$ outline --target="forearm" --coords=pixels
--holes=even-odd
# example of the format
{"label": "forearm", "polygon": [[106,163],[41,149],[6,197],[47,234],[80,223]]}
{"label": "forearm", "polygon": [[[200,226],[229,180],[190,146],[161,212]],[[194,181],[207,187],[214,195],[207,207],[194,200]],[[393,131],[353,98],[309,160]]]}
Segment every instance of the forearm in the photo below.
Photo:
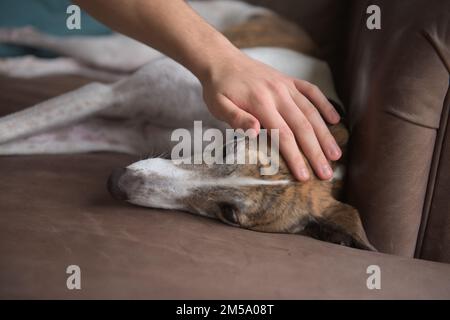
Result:
{"label": "forearm", "polygon": [[301,180],[307,180],[309,176],[308,170],[298,146],[300,146],[316,172],[321,179],[330,179],[333,175],[327,159],[335,160],[340,157],[340,150],[321,117],[318,110],[332,123],[339,122],[339,116],[323,94],[314,86],[308,83],[282,74],[276,70],[244,55],[223,36],[200,17],[182,0],[72,0],[93,16],[113,29],[138,40],[166,54],[188,68],[202,83],[204,99],[211,113],[219,119],[225,121],[234,128],[253,129],[258,131],[260,127],[280,130],[280,150],[295,177]]}
{"label": "forearm", "polygon": [[80,5],[84,10],[103,23],[115,30],[138,40],[162,52],[182,64],[192,72],[200,79],[207,77],[218,56],[225,57],[239,54],[238,50],[222,35],[200,17],[182,0],[74,0],[73,2]]}

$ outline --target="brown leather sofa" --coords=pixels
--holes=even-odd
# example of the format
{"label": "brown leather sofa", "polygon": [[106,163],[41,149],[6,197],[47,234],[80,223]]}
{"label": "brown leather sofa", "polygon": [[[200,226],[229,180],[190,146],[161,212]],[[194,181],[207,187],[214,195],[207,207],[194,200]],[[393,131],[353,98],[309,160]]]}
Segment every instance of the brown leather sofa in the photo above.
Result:
{"label": "brown leather sofa", "polygon": [[[450,3],[446,0],[350,1],[318,0],[254,1],[272,7],[303,25],[323,49],[323,55],[331,64],[339,92],[347,108],[346,118],[352,131],[350,161],[347,179],[347,199],[360,210],[369,239],[382,253],[374,253],[347,248],[296,235],[266,234],[229,227],[219,222],[179,212],[153,210],[120,204],[108,195],[105,186],[106,178],[114,167],[126,165],[135,160],[132,156],[104,153],[75,155],[0,157],[0,298],[246,298],[250,299],[345,298],[450,298],[450,129],[448,125],[450,104],[449,83],[450,59]],[[26,80],[0,78],[0,115],[4,115],[83,84],[87,80],[67,76]],[[381,30],[367,30],[366,25],[366,8],[371,3],[381,7]],[[68,290],[66,268],[73,264],[81,266],[82,290]],[[381,289],[369,290],[366,285],[368,265],[378,265],[381,270]]]}

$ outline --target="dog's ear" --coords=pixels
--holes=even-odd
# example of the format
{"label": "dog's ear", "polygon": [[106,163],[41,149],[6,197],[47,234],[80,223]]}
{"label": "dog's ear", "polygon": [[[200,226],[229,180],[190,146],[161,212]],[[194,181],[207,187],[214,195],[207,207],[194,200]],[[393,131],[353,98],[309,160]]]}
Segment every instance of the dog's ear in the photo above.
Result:
{"label": "dog's ear", "polygon": [[303,230],[302,234],[321,240],[361,249],[372,251],[377,251],[373,245],[369,241],[364,230],[357,210],[349,205],[341,203],[336,201],[333,205],[328,208],[319,216],[312,217]]}

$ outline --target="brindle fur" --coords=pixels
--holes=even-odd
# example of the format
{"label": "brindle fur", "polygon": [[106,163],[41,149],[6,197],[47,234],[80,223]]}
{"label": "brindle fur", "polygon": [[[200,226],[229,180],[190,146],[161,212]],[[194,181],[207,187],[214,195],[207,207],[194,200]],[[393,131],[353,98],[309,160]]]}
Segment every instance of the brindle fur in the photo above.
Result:
{"label": "brindle fur", "polygon": [[318,47],[306,32],[296,24],[274,14],[269,14],[265,15],[253,16],[250,20],[229,28],[222,33],[238,48],[245,48],[262,46],[279,47],[290,49],[312,56],[318,57],[320,56]]}
{"label": "brindle fur", "polygon": [[[288,184],[236,186],[226,186],[214,185],[198,187],[180,201],[187,211],[217,218],[230,225],[258,231],[301,234],[322,240],[362,249],[375,250],[366,237],[359,215],[356,209],[337,200],[342,190],[342,180],[324,181],[317,178],[309,166],[312,179],[306,182],[299,182],[293,178],[284,161],[280,159],[279,172],[273,176],[259,174],[263,155],[258,154],[259,164],[233,165],[180,165],[181,167],[198,175],[199,179],[210,179],[227,177],[252,178],[271,180],[289,180]],[[249,21],[228,29],[223,33],[239,48],[259,46],[277,46],[293,49],[314,56],[319,52],[315,44],[301,28],[275,15],[256,16]],[[345,127],[341,124],[329,127],[344,155],[339,163],[345,162],[345,150],[349,135]],[[331,163],[335,168],[338,163]]]}
{"label": "brindle fur", "polygon": [[[309,166],[312,178],[306,182],[299,182],[293,178],[284,161],[280,159],[278,175],[260,175],[260,168],[264,155],[258,154],[258,164],[234,165],[217,165],[213,168],[200,165],[193,169],[191,165],[185,169],[201,171],[202,176],[211,177],[236,176],[242,178],[246,177],[270,180],[289,180],[289,184],[245,186],[213,186],[198,188],[189,196],[181,200],[189,207],[189,211],[196,212],[200,210],[218,218],[228,224],[257,231],[270,232],[293,233],[305,235],[322,240],[362,249],[375,250],[368,240],[365,233],[357,210],[352,207],[337,200],[334,195],[341,191],[342,183],[334,181],[324,181],[317,178]],[[348,133],[343,124],[330,127],[341,149],[345,152],[348,137]],[[246,143],[247,158],[251,151]]]}
{"label": "brindle fur", "polygon": [[[218,216],[226,222],[255,230],[269,232],[278,232],[299,233],[322,240],[368,250],[375,250],[368,240],[356,209],[337,200],[342,194],[343,184],[342,180],[322,181],[316,178],[309,166],[313,178],[307,182],[293,182],[288,185],[262,186],[257,188],[247,187],[247,191],[240,187],[238,192],[246,194],[254,205],[246,209],[245,215],[236,208],[234,215],[238,219],[237,223],[224,218],[223,213]],[[258,46],[277,46],[292,49],[313,56],[319,56],[319,50],[317,46],[307,33],[297,25],[276,15],[261,15],[227,30],[223,33],[239,48]],[[329,127],[339,146],[344,151],[340,162],[331,164],[333,168],[345,162],[345,150],[349,135],[343,124]],[[281,159],[279,174],[269,177],[276,180],[292,179],[285,163]],[[250,176],[255,174],[249,166],[242,166],[243,174]],[[232,216],[229,212],[231,207],[227,206],[228,217]]]}

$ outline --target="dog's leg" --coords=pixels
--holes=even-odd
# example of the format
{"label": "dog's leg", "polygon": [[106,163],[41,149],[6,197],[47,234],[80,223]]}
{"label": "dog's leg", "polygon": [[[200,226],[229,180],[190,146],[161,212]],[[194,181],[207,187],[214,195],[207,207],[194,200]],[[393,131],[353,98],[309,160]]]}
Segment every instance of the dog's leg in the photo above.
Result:
{"label": "dog's leg", "polygon": [[120,121],[94,118],[65,127],[53,130],[29,137],[15,140],[4,144],[0,144],[0,155],[50,154],[79,153],[98,151],[105,151],[120,152],[144,156],[146,155],[148,149],[144,137],[141,124],[130,121]]}
{"label": "dog's leg", "polygon": [[157,126],[162,124],[172,128],[185,128],[193,125],[194,120],[202,120],[204,126],[222,129],[226,126],[224,122],[215,119],[208,111],[202,96],[201,84],[195,76],[184,67],[168,57],[164,57],[145,65],[130,77],[117,82],[112,85],[115,95],[115,107],[104,111],[110,116],[125,117],[145,117],[149,123]]}
{"label": "dog's leg", "polygon": [[45,34],[31,27],[24,27],[20,28],[0,28],[0,43],[6,43],[18,45],[23,45],[38,48],[46,49],[65,56],[71,57],[83,63],[103,69],[120,72],[132,72],[151,60],[161,57],[161,53],[139,42],[125,36],[118,34],[114,34],[106,36],[77,36],[61,37]]}
{"label": "dog's leg", "polygon": [[203,120],[203,125],[210,127],[222,128],[226,125],[210,115],[202,99],[200,83],[188,70],[169,58],[162,58],[148,64],[132,75],[121,80],[111,85],[92,83],[78,89],[43,102],[29,108],[7,116],[0,119],[0,143],[4,143],[9,141],[45,131],[61,126],[76,122],[86,117],[101,113],[101,115],[120,118],[144,118],[150,123],[157,125],[162,123],[169,124],[172,128],[192,126],[194,120]]}
{"label": "dog's leg", "polygon": [[167,128],[150,124],[147,124],[144,128],[143,132],[144,134],[144,139],[146,140],[147,152],[146,157],[159,157],[170,158],[171,149],[175,144],[176,142],[171,141],[171,136],[174,130],[173,128]]}
{"label": "dog's leg", "polygon": [[21,138],[73,123],[106,109],[112,105],[114,101],[114,93],[110,86],[98,83],[92,83],[78,89],[48,100],[26,109],[0,118],[0,143],[4,143],[12,140]]}
{"label": "dog's leg", "polygon": [[[194,120],[204,120],[206,125],[212,127],[220,127],[222,123],[216,120],[208,113],[201,96],[201,89],[197,79],[188,71],[171,59],[165,58],[150,63],[134,74],[111,85],[92,83],[73,91],[40,103],[32,107],[7,116],[0,119],[0,143],[4,143],[9,141],[45,131],[61,126],[76,122],[86,117],[99,113],[104,116],[120,118],[144,118],[155,125],[162,123],[170,124],[172,128],[192,126]],[[217,126],[211,125],[213,121]]]}
{"label": "dog's leg", "polygon": [[[182,142],[178,135],[173,136],[173,141],[172,139],[172,135],[177,128],[172,128],[157,126],[151,124],[147,124],[144,129],[144,137],[146,141],[146,145],[149,153],[148,157],[159,157],[170,158],[173,147],[181,142]],[[181,128],[188,131],[191,138],[193,139],[194,135],[194,129],[192,123],[190,127]],[[201,150],[203,150],[206,146],[211,144],[211,141],[201,141]],[[221,142],[219,147],[224,146]],[[209,129],[207,126],[203,130]]]}
{"label": "dog's leg", "polygon": [[65,57],[49,59],[40,58],[30,55],[28,56],[0,59],[0,74],[11,77],[24,78],[32,78],[46,76],[65,74],[76,75],[94,79],[98,81],[110,82],[122,79],[124,74],[105,71],[89,67],[82,64],[71,58],[65,58]]}

